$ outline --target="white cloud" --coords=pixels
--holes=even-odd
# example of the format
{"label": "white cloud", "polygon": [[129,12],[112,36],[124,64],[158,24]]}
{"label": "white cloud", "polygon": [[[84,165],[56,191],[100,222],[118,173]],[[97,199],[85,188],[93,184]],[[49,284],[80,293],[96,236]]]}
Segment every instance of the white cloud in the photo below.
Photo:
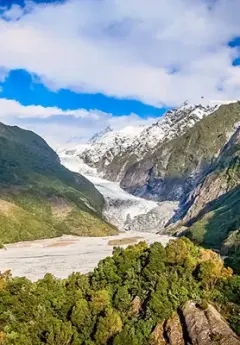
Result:
{"label": "white cloud", "polygon": [[[24,106],[17,101],[2,98],[0,101],[0,118],[16,117],[19,118],[46,118],[52,116],[58,116],[62,115],[67,116],[73,116],[81,118],[89,117],[89,113],[86,109],[68,110],[65,111],[56,107],[46,107],[35,105]],[[103,113],[99,110],[91,111],[91,117],[94,119],[99,119]]]}
{"label": "white cloud", "polygon": [[14,100],[0,99],[0,121],[12,125],[18,125],[23,128],[32,130],[47,140],[47,141],[52,147],[57,148],[67,143],[71,138],[75,138],[75,142],[85,142],[97,132],[105,128],[109,125],[116,129],[124,128],[126,125],[143,125],[152,123],[157,120],[153,118],[142,119],[136,114],[125,116],[116,117],[111,114],[95,110],[88,111],[84,109],[70,110],[64,111],[55,107],[29,106],[24,106]]}
{"label": "white cloud", "polygon": [[[186,99],[195,100],[202,96],[216,99],[239,98],[240,91],[239,68],[231,65],[232,60],[237,54],[237,49],[228,47],[227,42],[240,33],[240,23],[239,19],[240,5],[239,0],[194,0],[178,0],[174,1],[164,0],[80,0],[70,0],[62,4],[38,5],[28,1],[24,13],[20,14],[20,9],[15,7],[8,12],[9,21],[0,20],[0,45],[2,49],[0,56],[0,65],[8,69],[23,68],[38,74],[49,87],[56,89],[63,87],[86,92],[101,92],[105,94],[122,98],[135,98],[154,105],[169,104],[178,104]],[[168,74],[171,68],[178,69],[178,73]]]}
{"label": "white cloud", "polygon": [[4,11],[3,18],[7,20],[17,20],[24,14],[24,10],[23,9],[20,5],[14,4],[13,4],[10,9]]}

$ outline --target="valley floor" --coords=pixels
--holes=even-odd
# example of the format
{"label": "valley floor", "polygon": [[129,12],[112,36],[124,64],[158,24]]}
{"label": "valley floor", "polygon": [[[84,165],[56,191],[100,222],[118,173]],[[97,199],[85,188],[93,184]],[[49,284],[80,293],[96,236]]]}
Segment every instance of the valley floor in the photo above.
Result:
{"label": "valley floor", "polygon": [[47,273],[51,273],[60,278],[64,278],[73,272],[77,272],[86,273],[92,271],[97,265],[99,261],[112,254],[113,245],[118,245],[125,247],[129,244],[133,244],[143,240],[150,244],[154,242],[160,242],[165,246],[171,237],[143,232],[126,232],[116,236],[106,237],[89,237],[63,236],[59,238],[50,239],[27,242],[22,242],[6,245],[5,248],[0,250],[1,271],[5,271],[11,269],[13,276],[24,276],[33,281],[40,279]]}

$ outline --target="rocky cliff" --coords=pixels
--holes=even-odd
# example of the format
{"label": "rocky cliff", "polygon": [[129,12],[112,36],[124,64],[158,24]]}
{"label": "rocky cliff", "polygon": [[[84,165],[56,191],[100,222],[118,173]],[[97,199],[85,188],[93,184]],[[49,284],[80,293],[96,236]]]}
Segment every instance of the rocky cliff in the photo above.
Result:
{"label": "rocky cliff", "polygon": [[78,159],[92,168],[96,168],[98,174],[107,179],[114,181],[121,181],[124,175],[133,164],[147,158],[152,154],[163,144],[177,138],[185,133],[197,123],[204,118],[215,112],[221,106],[222,102],[211,102],[204,105],[184,104],[180,107],[167,112],[166,114],[151,125],[134,127],[128,126],[120,130],[115,130],[109,127],[105,130],[98,133],[85,144],[77,145],[71,148],[63,149],[59,150],[60,156],[64,155]]}
{"label": "rocky cliff", "polygon": [[238,249],[240,242],[239,240],[240,216],[240,129],[238,127],[230,139],[222,149],[219,156],[211,167],[210,171],[205,175],[197,185],[187,196],[181,206],[181,221],[176,224],[178,234],[181,233],[181,225],[183,233],[199,243],[215,249],[219,249],[225,255]]}
{"label": "rocky cliff", "polygon": [[127,127],[117,131],[109,128],[95,136],[86,144],[66,149],[60,150],[60,156],[67,158],[73,158],[85,165],[85,169],[95,169],[97,175],[112,181],[119,181],[122,188],[135,195],[157,201],[179,201],[195,187],[214,162],[220,151],[234,131],[236,125],[240,120],[240,102],[227,102],[223,105],[219,102],[213,102],[206,105],[195,105],[187,104],[168,112],[151,126]]}
{"label": "rocky cliff", "polygon": [[133,194],[156,200],[180,200],[196,186],[201,179],[211,167],[220,151],[236,128],[236,124],[240,121],[240,102],[232,104],[223,105],[214,112],[197,122],[192,128],[187,130],[183,135],[179,135],[175,138],[171,140],[167,139],[162,143],[157,145],[155,149],[147,154],[144,158],[128,168],[121,182],[121,186]]}

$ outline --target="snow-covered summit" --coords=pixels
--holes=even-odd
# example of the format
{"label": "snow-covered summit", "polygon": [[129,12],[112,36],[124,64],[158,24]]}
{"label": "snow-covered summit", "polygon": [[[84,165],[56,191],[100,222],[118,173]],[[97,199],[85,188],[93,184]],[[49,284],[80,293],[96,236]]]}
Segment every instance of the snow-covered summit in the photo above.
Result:
{"label": "snow-covered summit", "polygon": [[[129,161],[134,157],[134,161],[142,159],[147,154],[153,150],[159,145],[167,140],[170,140],[182,135],[197,122],[216,111],[222,104],[234,103],[236,101],[209,101],[211,102],[202,101],[202,104],[191,104],[186,102],[181,106],[166,113],[154,123],[146,126],[127,126],[119,130],[115,130],[111,127],[107,127],[104,131],[96,134],[88,143],[77,145],[73,148],[68,148],[59,152],[59,156],[73,156],[88,166],[96,169],[98,175],[104,176],[107,169],[108,171],[107,178],[114,180],[120,180]],[[113,177],[111,177],[111,165],[114,165],[114,172]],[[115,172],[117,168],[118,172],[116,176]]]}
{"label": "snow-covered summit", "polygon": [[88,143],[93,144],[100,140],[104,135],[110,132],[113,132],[114,130],[112,126],[109,126],[107,127],[103,130],[93,135],[93,136],[89,141]]}
{"label": "snow-covered summit", "polygon": [[59,157],[66,156],[73,156],[77,157],[87,164],[88,164],[92,167],[96,167],[94,165],[104,160],[105,166],[113,160],[115,156],[125,152],[134,145],[134,143],[140,135],[148,126],[127,126],[119,130],[114,130],[110,127],[109,127],[93,136],[86,144],[79,144],[72,148],[63,149],[58,151]]}

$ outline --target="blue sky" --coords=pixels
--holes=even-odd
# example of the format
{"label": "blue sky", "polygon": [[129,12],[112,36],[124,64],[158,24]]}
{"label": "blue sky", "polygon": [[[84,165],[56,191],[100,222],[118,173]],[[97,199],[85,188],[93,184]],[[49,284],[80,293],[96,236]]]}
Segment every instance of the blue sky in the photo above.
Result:
{"label": "blue sky", "polygon": [[142,117],[149,117],[147,116],[157,117],[161,116],[166,110],[164,107],[158,108],[148,105],[136,100],[126,99],[118,99],[113,97],[109,97],[99,93],[77,93],[67,89],[62,89],[54,91],[50,90],[38,80],[37,76],[31,76],[31,74],[24,70],[11,70],[9,73],[4,82],[1,84],[2,88],[1,97],[9,99],[14,99],[25,105],[41,105],[45,107],[52,107],[56,106],[64,110],[71,109],[76,109],[83,108],[87,110],[97,109],[108,113],[112,113],[116,116],[127,115],[135,113]]}
{"label": "blue sky", "polygon": [[78,137],[80,141],[84,141],[94,133],[106,126],[111,125],[117,129],[127,125],[141,125],[153,122],[168,109],[180,105],[185,101],[198,102],[204,97],[205,102],[211,99],[240,99],[240,0],[219,0],[212,2],[210,8],[208,0],[176,0],[174,4],[166,0],[151,0],[147,3],[140,0],[90,0],[44,1],[0,0],[0,120],[10,124],[17,124],[34,130],[44,137],[54,146],[62,145],[73,137]]}

